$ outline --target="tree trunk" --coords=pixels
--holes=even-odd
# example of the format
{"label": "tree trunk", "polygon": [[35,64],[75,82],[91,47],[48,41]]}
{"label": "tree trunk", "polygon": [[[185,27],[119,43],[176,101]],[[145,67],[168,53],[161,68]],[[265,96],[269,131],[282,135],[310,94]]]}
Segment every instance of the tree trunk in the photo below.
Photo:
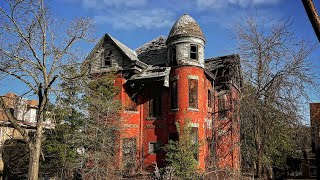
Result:
{"label": "tree trunk", "polygon": [[257,169],[256,174],[258,178],[262,177],[262,155],[261,151],[258,150],[258,155],[256,163]]}
{"label": "tree trunk", "polygon": [[29,145],[30,151],[29,169],[28,176],[28,180],[36,180],[38,179],[39,169],[39,162],[41,150],[42,137],[43,135],[42,133],[43,129],[43,125],[42,120],[39,121],[41,121],[38,125],[36,132],[36,134],[34,137],[34,139],[32,139]]}

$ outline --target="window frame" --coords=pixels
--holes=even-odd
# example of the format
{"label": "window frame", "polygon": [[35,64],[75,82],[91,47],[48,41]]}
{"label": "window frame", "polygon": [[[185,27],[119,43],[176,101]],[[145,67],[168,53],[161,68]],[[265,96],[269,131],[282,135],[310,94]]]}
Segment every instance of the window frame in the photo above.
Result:
{"label": "window frame", "polygon": [[208,89],[208,92],[207,97],[208,95],[207,100],[207,107],[210,109],[212,109],[213,100],[212,96],[213,98],[212,93],[212,89]]}
{"label": "window frame", "polygon": [[[148,144],[148,154],[153,155],[155,155],[162,154],[162,150],[163,144],[161,142],[157,141],[149,141]],[[155,145],[159,146],[156,148],[159,150],[155,151],[155,148],[154,144]],[[153,150],[151,153],[151,148],[150,148],[153,143],[153,147],[152,150]]]}
{"label": "window frame", "polygon": [[[102,67],[111,67],[112,65],[112,60],[111,60],[113,53],[111,49],[107,50],[106,48],[103,52],[102,65]],[[108,62],[110,63],[105,63]]]}
{"label": "window frame", "polygon": [[[162,109],[162,96],[161,92],[162,91],[153,93],[149,101],[148,102],[148,119],[161,119],[163,114]],[[155,102],[156,99],[156,104]],[[158,110],[155,110],[156,109]]]}
{"label": "window frame", "polygon": [[[199,84],[198,79],[194,78],[188,78],[188,107],[189,109],[193,109],[198,110],[199,106],[199,99],[198,94],[199,96],[199,90],[198,88]],[[191,90],[191,81],[195,81],[196,83],[194,95],[191,94],[193,94]],[[194,102],[191,101],[192,99],[192,96],[194,96],[193,98],[195,98]],[[195,106],[191,105],[194,103],[195,103]]]}
{"label": "window frame", "polygon": [[173,44],[170,49],[170,57],[171,65],[174,66],[178,66],[177,57],[177,50],[175,46]]}
{"label": "window frame", "polygon": [[[198,51],[199,47],[197,44],[190,44],[189,51],[189,58],[192,60],[198,60],[198,55],[199,49]],[[196,48],[195,51],[192,51],[193,46],[194,47]],[[195,55],[195,58],[192,58],[193,55]]]}
{"label": "window frame", "polygon": [[[178,89],[178,80],[176,79],[171,81],[170,96],[170,102],[171,110],[177,110],[179,109],[178,102],[179,98]],[[175,87],[174,89],[174,85],[175,83]]]}
{"label": "window frame", "polygon": [[227,93],[223,93],[218,95],[218,116],[219,120],[224,120],[228,118],[228,100]]}
{"label": "window frame", "polygon": [[197,146],[197,150],[193,155],[195,159],[195,160],[199,162],[199,127],[197,126],[192,126],[190,127],[191,129],[191,143],[192,145],[196,145]]}

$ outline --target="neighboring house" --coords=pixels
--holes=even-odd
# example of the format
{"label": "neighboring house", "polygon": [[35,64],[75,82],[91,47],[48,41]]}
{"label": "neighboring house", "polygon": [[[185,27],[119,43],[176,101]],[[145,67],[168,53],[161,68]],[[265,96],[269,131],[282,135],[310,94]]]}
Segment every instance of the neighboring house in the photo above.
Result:
{"label": "neighboring house", "polygon": [[310,176],[317,176],[318,179],[320,179],[320,103],[310,103],[310,119],[311,133],[312,149],[312,153],[314,153],[313,160],[311,160],[309,164],[310,170]]}
{"label": "neighboring house", "polygon": [[[289,171],[288,176],[292,178],[315,178],[320,179],[320,144],[320,103],[310,103],[310,127],[306,127],[308,128],[308,132],[310,132],[311,138],[311,143],[308,147],[303,147],[299,150],[296,152],[302,155],[298,157],[290,159],[291,160],[289,164],[291,168]],[[306,138],[305,141],[309,141]]]}
{"label": "neighboring house", "polygon": [[[18,120],[18,124],[29,131],[35,131],[36,125],[36,115],[37,111],[38,101],[34,100],[28,100],[24,98],[22,98],[17,95],[13,93],[9,93],[2,96],[0,97],[4,99],[6,106],[7,106],[17,119]],[[6,115],[3,109],[1,107],[0,109],[0,149],[2,149],[2,146],[4,142],[8,139],[21,139],[22,137],[20,133],[15,129],[13,128]],[[45,128],[54,128],[54,125],[51,121],[51,119],[49,119],[45,121]],[[1,155],[2,151],[0,151],[0,171],[2,171],[3,167],[2,157]]]}
{"label": "neighboring house", "polygon": [[124,108],[121,113],[122,123],[122,128],[119,133],[120,139],[118,155],[120,166],[124,168],[132,162],[137,162],[136,168],[146,169],[151,168],[156,164],[163,167],[165,155],[161,148],[171,140],[178,140],[179,136],[176,127],[176,123],[182,125],[186,120],[190,121],[189,125],[192,129],[193,142],[198,142],[200,146],[196,158],[199,163],[199,168],[204,171],[213,168],[230,169],[240,171],[240,120],[238,103],[242,81],[240,67],[240,58],[237,54],[205,59],[205,46],[206,40],[197,22],[191,16],[184,14],[173,26],[168,37],[160,36],[143,45],[134,51],[129,48],[108,34],[104,35],[88,56],[85,61],[90,71],[91,76],[98,76],[104,73],[116,71],[114,85],[120,89],[119,98]]}

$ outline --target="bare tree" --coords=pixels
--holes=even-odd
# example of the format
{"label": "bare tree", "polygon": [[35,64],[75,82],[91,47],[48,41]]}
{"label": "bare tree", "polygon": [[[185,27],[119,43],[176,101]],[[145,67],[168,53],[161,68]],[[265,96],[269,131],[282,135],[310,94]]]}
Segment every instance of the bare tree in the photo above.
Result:
{"label": "bare tree", "polygon": [[29,179],[38,179],[39,164],[39,160],[44,127],[43,123],[46,117],[47,106],[50,98],[53,94],[53,87],[58,78],[61,68],[71,65],[71,62],[77,59],[73,45],[80,40],[89,40],[92,26],[90,19],[77,19],[73,21],[67,26],[61,26],[62,22],[55,19],[50,12],[44,0],[3,0],[0,5],[0,35],[1,39],[0,46],[0,70],[1,80],[4,80],[4,76],[13,78],[21,83],[26,87],[26,94],[37,95],[39,103],[36,118],[36,132],[31,135],[17,123],[17,120],[6,106],[3,98],[0,98],[0,107],[4,109],[6,115],[14,128],[18,130],[28,144],[30,151],[29,173],[28,173]]}
{"label": "bare tree", "polygon": [[243,24],[238,26],[236,36],[239,43],[238,50],[243,60],[242,63],[244,79],[243,94],[241,101],[242,162],[249,167],[254,169],[256,176],[260,177],[264,175],[272,176],[272,167],[277,163],[275,159],[286,158],[285,152],[292,150],[292,142],[289,141],[293,128],[300,123],[301,117],[299,113],[299,109],[307,96],[306,87],[314,84],[314,74],[312,70],[312,65],[309,60],[316,46],[310,42],[303,40],[298,40],[290,28],[291,21],[280,21],[273,23],[269,20],[268,24],[263,21],[259,21],[251,17],[246,20]]}

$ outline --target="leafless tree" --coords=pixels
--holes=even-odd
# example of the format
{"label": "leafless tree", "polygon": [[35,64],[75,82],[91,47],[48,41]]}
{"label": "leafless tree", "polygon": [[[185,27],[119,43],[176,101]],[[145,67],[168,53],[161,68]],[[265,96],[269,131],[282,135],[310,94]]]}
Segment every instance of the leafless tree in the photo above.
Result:
{"label": "leafless tree", "polygon": [[57,21],[50,12],[49,8],[44,0],[5,0],[0,2],[0,36],[1,40],[0,45],[0,70],[1,80],[11,77],[23,84],[26,89],[25,94],[32,94],[38,97],[39,104],[36,118],[37,122],[36,127],[36,131],[33,135],[29,135],[26,130],[19,125],[16,118],[8,109],[2,98],[0,98],[0,105],[5,111],[6,115],[14,128],[18,130],[28,144],[30,151],[29,174],[28,172],[29,179],[38,179],[39,164],[39,160],[44,127],[43,123],[46,117],[47,106],[50,98],[53,94],[54,84],[59,78],[59,73],[62,68],[71,65],[70,63],[78,58],[73,47],[75,43],[81,40],[90,40],[92,25],[90,19],[79,19],[73,20],[68,26],[63,26],[63,21]]}
{"label": "leafless tree", "polygon": [[236,37],[238,41],[238,49],[242,59],[242,63],[244,79],[243,94],[241,102],[242,160],[245,164],[254,169],[256,176],[261,177],[264,175],[272,176],[272,165],[276,164],[274,158],[277,154],[292,148],[292,143],[288,141],[294,127],[300,123],[301,117],[298,111],[306,97],[307,99],[306,87],[314,84],[315,75],[309,60],[317,45],[305,40],[298,40],[295,35],[291,30],[291,21],[264,21],[257,21],[257,19],[250,17],[242,24],[237,27]]}

